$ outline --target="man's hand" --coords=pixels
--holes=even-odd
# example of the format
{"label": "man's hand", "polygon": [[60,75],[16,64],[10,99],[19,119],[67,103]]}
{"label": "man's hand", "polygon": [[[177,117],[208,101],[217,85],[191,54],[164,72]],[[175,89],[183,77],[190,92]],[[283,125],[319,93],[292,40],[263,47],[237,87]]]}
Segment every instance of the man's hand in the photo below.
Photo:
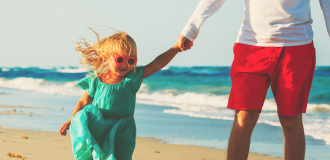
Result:
{"label": "man's hand", "polygon": [[193,42],[192,42],[184,36],[180,34],[180,35],[177,40],[177,44],[183,52],[184,51],[185,51],[189,49],[193,46]]}

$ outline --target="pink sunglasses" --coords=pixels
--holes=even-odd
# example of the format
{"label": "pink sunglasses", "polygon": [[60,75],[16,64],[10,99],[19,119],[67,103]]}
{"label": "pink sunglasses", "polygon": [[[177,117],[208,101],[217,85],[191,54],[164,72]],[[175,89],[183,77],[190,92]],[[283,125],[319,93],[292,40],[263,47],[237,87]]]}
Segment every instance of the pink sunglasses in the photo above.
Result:
{"label": "pink sunglasses", "polygon": [[124,63],[124,61],[128,61],[126,62],[130,65],[134,65],[136,63],[136,59],[134,57],[130,57],[127,59],[124,58],[124,56],[116,56],[116,57],[112,55],[110,56],[115,60],[117,65],[120,65]]}

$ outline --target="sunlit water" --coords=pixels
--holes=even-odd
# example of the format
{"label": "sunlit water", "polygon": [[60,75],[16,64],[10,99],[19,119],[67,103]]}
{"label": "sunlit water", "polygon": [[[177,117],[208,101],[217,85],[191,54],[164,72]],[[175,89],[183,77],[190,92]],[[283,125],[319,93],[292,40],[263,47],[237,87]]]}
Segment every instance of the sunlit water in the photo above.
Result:
{"label": "sunlit water", "polygon": [[[137,104],[135,116],[137,124],[137,134],[141,137],[152,137],[160,139],[165,142],[172,143],[195,145],[210,147],[221,149],[226,149],[233,118],[233,111],[226,108],[231,85],[229,74],[230,67],[171,67],[160,71],[144,80],[137,97]],[[36,67],[23,68],[19,67],[8,68],[0,66],[0,105],[29,106],[38,108],[17,108],[18,115],[0,115],[0,125],[5,127],[56,132],[59,128],[70,116],[77,101],[84,91],[76,86],[76,82],[85,76],[86,72],[76,67],[50,67],[46,68]],[[315,74],[307,111],[303,118],[305,130],[307,147],[306,159],[328,159],[330,147],[330,91],[329,87],[330,81],[330,67],[317,67]],[[276,104],[270,91],[269,91],[257,125],[253,133],[251,144],[251,152],[259,153],[274,156],[283,156],[283,137],[276,110]],[[10,112],[13,108],[0,108],[0,112]]]}

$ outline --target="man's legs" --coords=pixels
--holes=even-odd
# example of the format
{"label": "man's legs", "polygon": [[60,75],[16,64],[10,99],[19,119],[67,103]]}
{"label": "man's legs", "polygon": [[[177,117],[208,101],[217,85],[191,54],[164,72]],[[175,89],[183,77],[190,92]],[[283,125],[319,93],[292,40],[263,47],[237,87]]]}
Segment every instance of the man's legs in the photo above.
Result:
{"label": "man's legs", "polygon": [[277,103],[279,116],[282,126],[285,138],[285,155],[286,159],[297,159],[299,160],[304,158],[305,144],[301,113],[305,113],[307,105],[315,67],[315,51],[313,43],[298,46],[282,47],[263,47],[253,46],[237,43],[234,46],[234,51],[235,57],[231,69],[232,86],[229,98],[229,102],[227,107],[236,111],[233,127],[229,141],[228,152],[228,160],[234,159],[238,160],[242,159],[246,160],[248,155],[251,134],[256,123],[264,101],[270,82],[272,82],[272,89],[276,103]]}
{"label": "man's legs", "polygon": [[315,51],[313,43],[304,45],[285,47],[274,71],[270,76],[272,80],[272,84],[271,85],[275,100],[277,104],[279,118],[285,138],[284,149],[285,147],[284,156],[285,160],[303,160],[305,153],[305,139],[302,121],[302,113],[306,112],[307,105],[315,68]]}
{"label": "man's legs", "polygon": [[302,114],[298,114],[294,116],[287,116],[279,115],[279,119],[282,126],[282,128],[284,135],[285,142],[284,143],[284,156],[285,160],[304,160],[305,152],[305,139],[303,126],[302,119]]}
{"label": "man's legs", "polygon": [[[244,110],[236,110],[235,113],[235,117],[231,133],[229,140],[227,158],[229,160],[246,160],[248,157],[251,135],[259,116],[260,111],[254,110],[242,111]],[[285,150],[284,151],[284,156],[285,160],[303,160],[305,155],[305,139],[303,126],[302,119],[302,114],[298,114],[294,116],[287,116],[279,115],[279,119],[282,126],[285,141],[284,146]]]}
{"label": "man's legs", "polygon": [[248,156],[250,144],[251,135],[254,128],[257,122],[260,112],[259,110],[236,110],[235,113],[235,117],[231,133],[228,144],[227,160],[246,160]]}
{"label": "man's legs", "polygon": [[253,46],[237,43],[234,46],[234,52],[235,56],[231,68],[231,75],[232,85],[227,108],[235,110],[235,117],[228,145],[227,160],[246,160],[248,156],[252,132],[257,122],[261,110],[271,81],[269,75],[269,53],[280,54],[282,50],[281,48],[272,48]]}

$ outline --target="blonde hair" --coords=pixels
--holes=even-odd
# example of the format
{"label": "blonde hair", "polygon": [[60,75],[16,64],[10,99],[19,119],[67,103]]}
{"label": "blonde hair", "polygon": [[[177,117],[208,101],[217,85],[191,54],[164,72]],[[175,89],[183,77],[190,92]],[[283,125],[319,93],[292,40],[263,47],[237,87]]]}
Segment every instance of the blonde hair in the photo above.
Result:
{"label": "blonde hair", "polygon": [[[87,65],[89,70],[93,70],[95,74],[103,72],[110,70],[108,62],[108,59],[111,58],[111,55],[115,56],[120,55],[126,57],[134,57],[137,61],[137,49],[136,44],[132,37],[130,37],[127,33],[123,32],[116,31],[116,33],[112,35],[101,40],[99,38],[99,34],[93,29],[89,28],[95,33],[97,37],[97,41],[95,44],[86,42],[86,39],[80,38],[82,41],[76,43],[75,50],[81,52],[82,57],[79,62],[83,65],[83,67]],[[134,72],[136,68],[136,62],[132,68]]]}

